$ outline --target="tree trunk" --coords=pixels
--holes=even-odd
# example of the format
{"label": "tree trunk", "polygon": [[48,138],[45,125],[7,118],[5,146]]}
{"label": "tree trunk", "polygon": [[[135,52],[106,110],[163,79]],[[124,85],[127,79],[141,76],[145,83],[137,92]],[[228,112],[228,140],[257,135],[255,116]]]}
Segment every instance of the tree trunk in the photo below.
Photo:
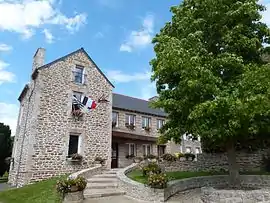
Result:
{"label": "tree trunk", "polygon": [[236,152],[234,144],[230,144],[228,148],[227,147],[227,152],[229,168],[229,183],[230,187],[237,188],[241,187],[240,186],[239,166],[236,161]]}

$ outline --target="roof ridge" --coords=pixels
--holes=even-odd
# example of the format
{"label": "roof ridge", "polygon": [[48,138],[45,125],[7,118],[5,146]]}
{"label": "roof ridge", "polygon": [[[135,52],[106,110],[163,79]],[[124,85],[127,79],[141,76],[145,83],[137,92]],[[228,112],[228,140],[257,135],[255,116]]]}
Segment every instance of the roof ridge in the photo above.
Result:
{"label": "roof ridge", "polygon": [[68,57],[76,53],[81,51],[85,53],[87,57],[94,65],[99,72],[113,88],[114,86],[111,82],[106,76],[100,69],[97,65],[85,50],[82,46],[81,48],[74,51],[70,53],[58,58],[53,61],[49,62],[51,63],[44,64],[44,65],[37,68],[37,69],[41,69],[46,68],[51,65],[62,60],[63,60]]}
{"label": "roof ridge", "polygon": [[128,97],[135,99],[141,100],[144,101],[149,102],[149,100],[147,100],[135,97],[122,94],[118,93],[112,93],[115,94],[123,96]]}

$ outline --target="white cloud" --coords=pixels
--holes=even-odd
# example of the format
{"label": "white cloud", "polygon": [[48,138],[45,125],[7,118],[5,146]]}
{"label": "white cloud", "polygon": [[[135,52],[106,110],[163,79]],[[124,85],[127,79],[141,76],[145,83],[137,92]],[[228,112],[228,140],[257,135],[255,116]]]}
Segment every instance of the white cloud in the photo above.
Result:
{"label": "white cloud", "polygon": [[0,30],[15,32],[19,33],[25,38],[30,38],[35,33],[35,29],[39,28],[43,25],[53,24],[58,25],[64,26],[68,31],[73,32],[78,30],[86,21],[86,14],[84,13],[76,15],[72,17],[68,17],[64,15],[61,11],[57,10],[57,0],[3,0],[0,3]]}
{"label": "white cloud", "polygon": [[0,122],[2,122],[6,125],[9,125],[11,129],[12,133],[12,135],[15,135],[16,130],[17,120],[19,108],[16,104],[11,104],[0,102]]}
{"label": "white cloud", "polygon": [[116,83],[127,83],[137,81],[148,80],[150,81],[151,74],[150,72],[138,73],[128,74],[121,72],[123,71],[117,70],[110,70],[105,72],[108,74],[106,74],[110,80]]}
{"label": "white cloud", "polygon": [[97,32],[94,36],[94,37],[100,39],[98,38],[103,38],[104,36],[105,35],[101,32]]}
{"label": "white cloud", "polygon": [[269,27],[270,25],[270,0],[261,0],[259,3],[263,4],[266,8],[266,11],[262,12],[262,22],[266,23]]}
{"label": "white cloud", "polygon": [[51,32],[47,29],[44,29],[43,32],[45,36],[46,42],[50,44],[54,42],[54,37]]}
{"label": "white cloud", "polygon": [[15,75],[13,73],[6,70],[5,70],[7,66],[8,68],[9,64],[5,63],[5,62],[0,60],[0,85],[4,83],[5,82],[14,82],[15,80]]}
{"label": "white cloud", "polygon": [[12,50],[12,46],[2,43],[0,43],[0,52],[8,51]]}
{"label": "white cloud", "polygon": [[152,82],[149,82],[145,84],[141,87],[141,93],[140,98],[147,100],[151,98],[152,97],[157,95],[156,91],[156,87],[154,82],[150,83]]}
{"label": "white cloud", "polygon": [[142,25],[142,29],[138,30],[131,31],[127,39],[120,47],[120,51],[132,52],[134,50],[139,48],[143,48],[150,44],[152,40],[153,36],[154,22],[154,16],[152,15],[147,15],[143,20]]}

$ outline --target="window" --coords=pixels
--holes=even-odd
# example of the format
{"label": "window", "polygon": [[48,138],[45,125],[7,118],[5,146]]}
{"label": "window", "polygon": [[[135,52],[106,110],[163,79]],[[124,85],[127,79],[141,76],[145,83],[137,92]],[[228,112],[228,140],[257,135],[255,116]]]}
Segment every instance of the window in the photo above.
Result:
{"label": "window", "polygon": [[68,156],[72,156],[71,155],[76,153],[80,153],[80,145],[81,139],[80,141],[81,136],[77,135],[70,135],[69,140],[68,155]]}
{"label": "window", "polygon": [[151,118],[147,117],[142,117],[142,128],[149,128],[151,123]]}
{"label": "window", "polygon": [[132,123],[135,127],[135,115],[130,114],[126,114],[125,123],[127,125],[131,125]]}
{"label": "window", "polygon": [[165,122],[165,121],[161,119],[157,119],[157,129],[161,129]]}
{"label": "window", "polygon": [[[73,94],[74,98],[75,96],[77,100],[81,101],[82,97],[82,93],[80,92],[75,92],[74,90]],[[73,101],[72,102],[72,110],[79,110],[80,109],[78,103]]]}
{"label": "window", "polygon": [[196,148],[196,154],[199,154],[200,152],[200,148]]}
{"label": "window", "polygon": [[164,145],[158,145],[158,156],[161,156],[165,154],[165,150],[166,146]]}
{"label": "window", "polygon": [[76,65],[76,67],[74,73],[74,82],[82,84],[84,81],[83,82],[83,77],[84,73],[83,75],[84,69],[84,67]]}
{"label": "window", "polygon": [[129,154],[127,155],[131,156],[135,156],[136,155],[135,152],[135,144],[131,143],[127,145],[129,146]]}
{"label": "window", "polygon": [[186,153],[191,153],[191,147],[186,147]]}
{"label": "window", "polygon": [[112,117],[113,127],[118,127],[118,112],[112,112]]}
{"label": "window", "polygon": [[151,154],[151,145],[149,144],[144,144],[143,147],[143,156],[147,156]]}

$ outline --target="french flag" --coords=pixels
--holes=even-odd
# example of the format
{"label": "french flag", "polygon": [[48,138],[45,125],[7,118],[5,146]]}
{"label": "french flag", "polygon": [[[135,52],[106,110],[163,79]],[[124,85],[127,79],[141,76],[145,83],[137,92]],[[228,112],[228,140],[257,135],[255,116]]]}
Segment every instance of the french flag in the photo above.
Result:
{"label": "french flag", "polygon": [[95,101],[90,98],[91,97],[84,96],[82,103],[88,110],[95,109],[97,105]]}

